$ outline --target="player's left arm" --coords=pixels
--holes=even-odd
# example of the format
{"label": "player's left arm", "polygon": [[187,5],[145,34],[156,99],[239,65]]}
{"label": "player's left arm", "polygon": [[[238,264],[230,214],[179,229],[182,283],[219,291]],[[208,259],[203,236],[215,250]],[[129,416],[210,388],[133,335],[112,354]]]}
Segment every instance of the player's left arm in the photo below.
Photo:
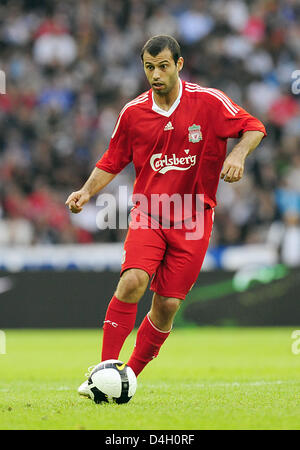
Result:
{"label": "player's left arm", "polygon": [[239,181],[243,177],[245,161],[248,155],[258,146],[265,135],[262,131],[254,130],[250,130],[244,132],[240,140],[225,159],[221,173],[221,178],[225,181],[231,183]]}

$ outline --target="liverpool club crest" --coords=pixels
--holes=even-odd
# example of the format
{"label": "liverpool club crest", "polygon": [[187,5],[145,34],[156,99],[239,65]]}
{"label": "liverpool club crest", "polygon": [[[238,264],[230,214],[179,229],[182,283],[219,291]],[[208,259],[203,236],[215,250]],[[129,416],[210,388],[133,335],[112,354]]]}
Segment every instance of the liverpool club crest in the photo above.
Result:
{"label": "liverpool club crest", "polygon": [[189,142],[196,143],[197,143],[203,139],[200,125],[196,125],[194,124],[188,128],[189,134]]}

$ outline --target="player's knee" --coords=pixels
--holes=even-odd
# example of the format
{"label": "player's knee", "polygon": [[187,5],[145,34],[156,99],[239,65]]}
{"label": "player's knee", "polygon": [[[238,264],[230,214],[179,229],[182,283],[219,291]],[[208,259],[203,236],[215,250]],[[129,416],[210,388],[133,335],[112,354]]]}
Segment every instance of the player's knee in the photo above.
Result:
{"label": "player's knee", "polygon": [[140,297],[144,292],[147,286],[149,280],[149,276],[145,271],[138,269],[130,269],[125,272],[122,276],[118,285],[117,294],[126,301],[126,300],[133,301],[138,301]]}
{"label": "player's knee", "polygon": [[172,298],[160,297],[160,301],[158,303],[158,309],[160,313],[162,316],[167,318],[175,316],[176,313],[180,307],[182,301],[178,299]]}

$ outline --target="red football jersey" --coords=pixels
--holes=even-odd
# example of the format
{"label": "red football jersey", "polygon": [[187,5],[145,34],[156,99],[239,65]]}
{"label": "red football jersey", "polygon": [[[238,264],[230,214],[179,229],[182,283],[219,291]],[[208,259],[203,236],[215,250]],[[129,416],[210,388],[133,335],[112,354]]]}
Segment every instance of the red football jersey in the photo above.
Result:
{"label": "red football jersey", "polygon": [[96,165],[100,169],[115,174],[120,172],[128,163],[133,162],[136,173],[136,177],[133,194],[142,194],[150,198],[151,194],[166,194],[170,196],[174,194],[204,194],[205,203],[212,207],[216,206],[216,194],[227,149],[227,138],[238,138],[245,132],[249,130],[258,130],[266,134],[265,127],[261,122],[235,103],[221,91],[213,88],[205,88],[198,85],[180,80],[180,91],[177,99],[168,111],[163,110],[155,103],[151,89],[125,105],[120,113],[112,135],[108,149]]}

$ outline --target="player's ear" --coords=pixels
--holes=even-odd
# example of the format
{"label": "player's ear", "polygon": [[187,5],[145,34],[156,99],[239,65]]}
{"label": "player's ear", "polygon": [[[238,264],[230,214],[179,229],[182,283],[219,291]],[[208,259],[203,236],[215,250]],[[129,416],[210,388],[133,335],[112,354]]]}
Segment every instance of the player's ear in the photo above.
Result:
{"label": "player's ear", "polygon": [[182,69],[184,64],[184,60],[183,57],[179,57],[179,58],[176,65],[177,65],[177,69],[179,73]]}

